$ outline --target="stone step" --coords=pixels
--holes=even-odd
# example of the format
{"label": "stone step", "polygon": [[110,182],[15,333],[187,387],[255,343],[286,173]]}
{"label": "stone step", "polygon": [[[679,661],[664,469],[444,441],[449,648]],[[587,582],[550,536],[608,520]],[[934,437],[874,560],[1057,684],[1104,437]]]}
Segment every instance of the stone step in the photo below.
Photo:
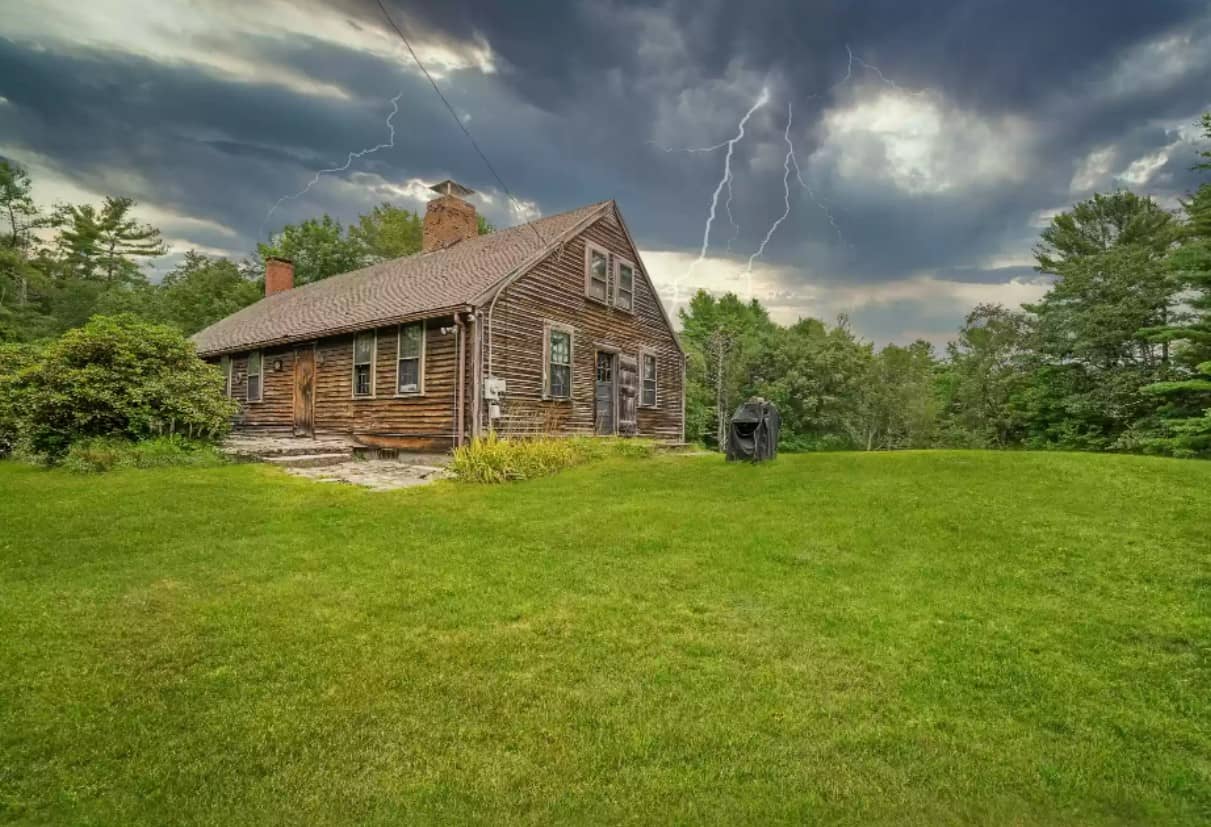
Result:
{"label": "stone step", "polygon": [[257,443],[230,441],[222,447],[223,452],[231,456],[247,459],[267,459],[271,457],[281,457],[311,455],[319,453],[351,452],[352,450],[348,443],[341,441],[316,441],[299,439]]}
{"label": "stone step", "polygon": [[352,454],[348,451],[336,452],[266,456],[261,457],[265,462],[284,467],[321,467],[342,464],[353,460]]}

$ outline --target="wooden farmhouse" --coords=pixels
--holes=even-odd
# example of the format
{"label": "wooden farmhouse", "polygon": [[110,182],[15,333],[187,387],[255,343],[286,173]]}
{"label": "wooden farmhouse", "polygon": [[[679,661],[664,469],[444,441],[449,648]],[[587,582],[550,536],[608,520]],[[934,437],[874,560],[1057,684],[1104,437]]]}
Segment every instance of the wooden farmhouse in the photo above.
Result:
{"label": "wooden farmhouse", "polygon": [[682,441],[684,425],[684,353],[614,200],[606,201],[480,236],[475,208],[463,198],[471,192],[448,180],[432,188],[440,194],[426,206],[422,252],[296,287],[291,262],[272,258],[265,267],[266,297],[194,335],[200,356],[222,367],[229,395],[240,402],[237,429],[291,432],[296,435],[343,434],[366,446],[412,450],[447,450],[491,429],[503,435],[637,435],[672,442]]}

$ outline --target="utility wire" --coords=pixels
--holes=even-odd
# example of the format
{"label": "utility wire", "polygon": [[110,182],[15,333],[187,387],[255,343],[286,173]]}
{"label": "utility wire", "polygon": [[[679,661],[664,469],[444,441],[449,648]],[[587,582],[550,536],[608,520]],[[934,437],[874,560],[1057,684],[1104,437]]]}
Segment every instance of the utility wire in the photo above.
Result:
{"label": "utility wire", "polygon": [[[382,14],[404,43],[416,64],[429,82],[457,125],[466,136],[474,149],[506,195],[518,211],[518,215],[524,215],[520,202],[512,193],[479,145],[473,135],[456,112],[420,59],[404,32],[391,16],[382,0],[376,0]],[[544,246],[548,243],[533,222],[527,222]]]}

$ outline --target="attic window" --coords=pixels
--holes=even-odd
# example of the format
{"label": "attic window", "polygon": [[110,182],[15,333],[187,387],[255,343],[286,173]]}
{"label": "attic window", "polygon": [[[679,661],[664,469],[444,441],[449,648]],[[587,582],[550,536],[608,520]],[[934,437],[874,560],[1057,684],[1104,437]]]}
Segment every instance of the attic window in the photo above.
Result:
{"label": "attic window", "polygon": [[374,363],[376,336],[374,332],[358,333],[354,339],[353,376],[353,397],[372,397],[374,393]]}
{"label": "attic window", "polygon": [[591,244],[586,244],[586,256],[585,291],[588,298],[604,303],[608,303],[608,252],[604,249]]}
{"label": "attic window", "polygon": [[635,270],[634,265],[629,262],[621,260],[616,260],[615,287],[614,303],[618,308],[629,311],[633,311],[634,299],[634,288]]}

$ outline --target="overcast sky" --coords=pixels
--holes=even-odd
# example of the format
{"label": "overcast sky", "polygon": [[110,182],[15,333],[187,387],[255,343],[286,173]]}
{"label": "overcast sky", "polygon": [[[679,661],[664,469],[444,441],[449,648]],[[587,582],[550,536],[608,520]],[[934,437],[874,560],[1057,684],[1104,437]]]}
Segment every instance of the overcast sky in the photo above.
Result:
{"label": "overcast sky", "polygon": [[[946,340],[976,301],[1018,304],[1041,296],[1047,283],[1032,270],[1030,248],[1050,214],[1096,192],[1125,186],[1172,206],[1196,185],[1197,117],[1211,107],[1211,5],[1190,0],[878,0],[677,1],[642,5],[598,0],[385,2],[516,198],[512,206],[371,0],[330,1],[7,0],[0,24],[0,154],[27,166],[43,203],[132,195],[179,255],[189,248],[240,258],[280,224],[327,212],[346,222],[380,201],[423,208],[426,184],[449,177],[478,191],[477,207],[499,227],[611,197],[617,200],[667,305],[701,288],[756,296],[782,321],[848,313],[859,333],[875,341]],[[266,216],[277,200],[301,192],[318,170],[345,164],[348,154],[384,143],[393,145],[362,156]],[[732,139],[750,109],[743,139],[733,144],[730,221],[722,181],[727,147],[694,152]],[[698,260],[715,190],[720,191],[706,259]],[[749,270],[748,261],[789,203],[789,212]],[[398,94],[393,143],[387,121]]]}

